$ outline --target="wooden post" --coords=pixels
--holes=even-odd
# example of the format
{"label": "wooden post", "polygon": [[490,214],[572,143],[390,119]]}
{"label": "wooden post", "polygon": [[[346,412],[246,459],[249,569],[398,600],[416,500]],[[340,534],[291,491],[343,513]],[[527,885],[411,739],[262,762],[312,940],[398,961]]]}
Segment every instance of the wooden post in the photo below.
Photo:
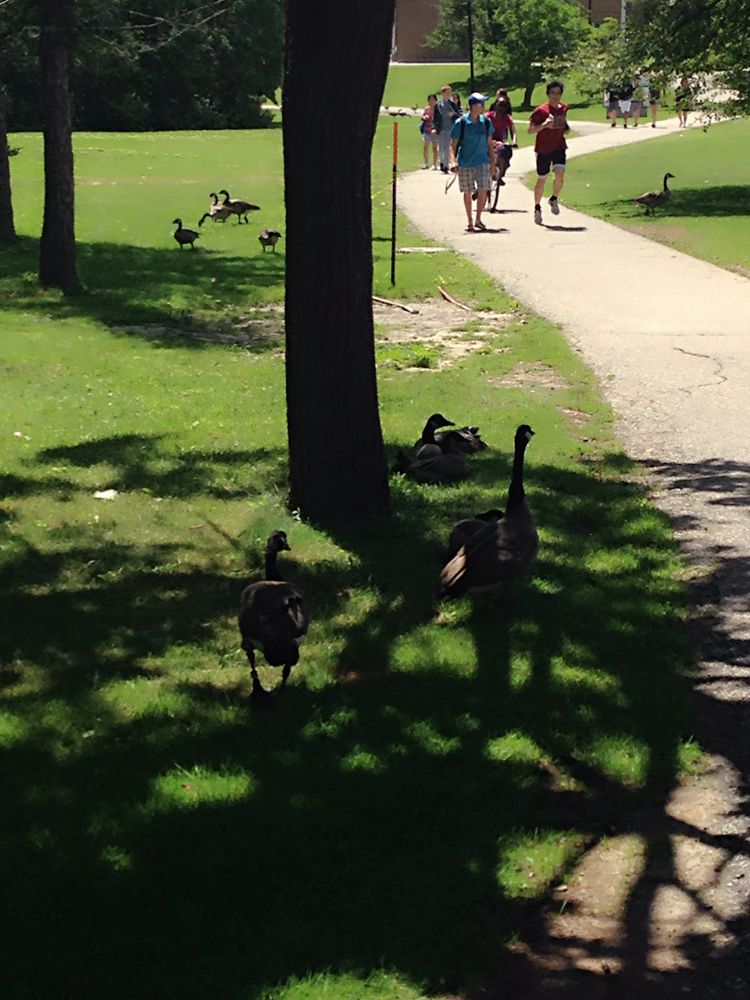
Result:
{"label": "wooden post", "polygon": [[391,285],[395,287],[396,279],[396,240],[397,218],[397,176],[398,154],[398,122],[394,120],[393,127],[393,155],[392,178],[392,220],[391,235]]}

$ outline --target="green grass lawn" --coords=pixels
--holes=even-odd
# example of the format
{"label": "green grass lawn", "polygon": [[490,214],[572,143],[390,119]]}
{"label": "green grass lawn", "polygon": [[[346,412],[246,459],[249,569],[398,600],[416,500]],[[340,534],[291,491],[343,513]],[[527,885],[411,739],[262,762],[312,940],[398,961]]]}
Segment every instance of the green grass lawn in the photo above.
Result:
{"label": "green grass lawn", "polygon": [[[698,257],[745,274],[750,274],[750,239],[748,233],[750,210],[750,189],[747,165],[750,154],[750,119],[744,119],[711,126],[708,130],[692,128],[655,141],[603,152],[575,160],[566,180],[566,197],[571,204],[584,211]],[[653,217],[644,218],[644,209],[631,200],[643,192],[661,187],[662,177],[667,172],[673,173],[671,200]]]}
{"label": "green grass lawn", "polygon": [[[488,324],[482,347],[448,368],[402,369],[380,351],[381,415],[389,454],[413,441],[430,411],[479,424],[491,448],[474,459],[471,480],[443,490],[392,479],[393,515],[386,521],[325,533],[286,512],[283,360],[279,336],[211,342],[252,307],[281,298],[284,253],[261,255],[255,237],[259,225],[282,224],[278,132],[78,137],[80,262],[89,293],[68,300],[36,290],[33,277],[40,207],[38,139],[24,136],[12,165],[22,243],[1,256],[0,354],[5,402],[0,415],[0,661],[0,859],[3,871],[4,998],[295,1000],[403,1000],[474,987],[495,973],[526,912],[620,814],[667,797],[679,772],[697,757],[679,675],[689,658],[679,557],[669,531],[618,449],[594,380],[556,328],[524,312],[476,269],[452,254],[403,260],[398,295],[433,296],[437,280],[508,317]],[[528,452],[528,493],[543,539],[537,569],[508,602],[489,595],[437,608],[433,596],[449,525],[458,516],[504,502],[513,429],[524,420],[538,432]],[[259,573],[262,541],[277,526],[287,529],[293,550],[283,566],[308,594],[314,620],[300,663],[274,714],[250,713],[248,670],[237,641],[235,613],[241,587]],[[208,225],[202,252],[180,252],[170,239],[170,219],[195,220],[217,185],[264,205],[257,226]],[[375,190],[388,178],[388,134],[381,129],[376,150]],[[386,250],[375,240],[378,288],[385,291]],[[388,217],[375,196],[375,236],[382,235]],[[468,317],[464,335],[476,339],[478,321]],[[94,498],[104,488],[119,491],[114,501]]]}

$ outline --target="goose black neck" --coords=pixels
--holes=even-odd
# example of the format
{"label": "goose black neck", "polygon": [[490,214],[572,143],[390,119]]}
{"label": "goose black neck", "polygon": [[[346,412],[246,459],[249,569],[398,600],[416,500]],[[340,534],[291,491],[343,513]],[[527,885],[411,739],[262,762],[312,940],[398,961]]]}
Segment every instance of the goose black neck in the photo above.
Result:
{"label": "goose black neck", "polygon": [[506,512],[510,512],[519,506],[523,501],[525,497],[525,493],[523,484],[524,462],[525,452],[528,441],[526,438],[518,438],[515,443],[514,457],[512,475],[508,493]]}
{"label": "goose black neck", "polygon": [[274,546],[269,545],[266,549],[265,556],[265,580],[281,580],[281,575],[278,569],[277,562],[277,551]]}
{"label": "goose black neck", "polygon": [[436,443],[435,434],[435,429],[432,423],[429,420],[425,425],[422,432],[421,441],[424,443],[429,443],[433,444]]}
{"label": "goose black neck", "polygon": [[664,176],[663,183],[663,188],[665,191],[668,190],[668,174]]}

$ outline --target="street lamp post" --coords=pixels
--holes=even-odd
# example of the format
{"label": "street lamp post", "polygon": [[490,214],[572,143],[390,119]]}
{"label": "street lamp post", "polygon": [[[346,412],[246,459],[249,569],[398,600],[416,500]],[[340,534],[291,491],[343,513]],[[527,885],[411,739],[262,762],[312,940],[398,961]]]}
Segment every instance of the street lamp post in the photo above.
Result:
{"label": "street lamp post", "polygon": [[472,94],[475,90],[474,67],[473,32],[472,4],[472,0],[467,0],[467,20],[468,42],[470,69],[470,86]]}
{"label": "street lamp post", "polygon": [[620,20],[621,28],[624,29],[626,25],[627,9],[627,0],[621,0],[620,5]]}

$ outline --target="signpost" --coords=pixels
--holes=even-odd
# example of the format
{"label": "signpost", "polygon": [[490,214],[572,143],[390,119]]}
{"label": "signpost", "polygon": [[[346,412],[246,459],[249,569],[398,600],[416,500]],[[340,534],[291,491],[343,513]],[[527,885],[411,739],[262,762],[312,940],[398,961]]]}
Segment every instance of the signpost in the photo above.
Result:
{"label": "signpost", "polygon": [[398,153],[398,122],[394,120],[393,127],[393,156],[392,179],[392,208],[391,231],[391,285],[395,287],[396,277],[396,239],[397,217],[397,175]]}

